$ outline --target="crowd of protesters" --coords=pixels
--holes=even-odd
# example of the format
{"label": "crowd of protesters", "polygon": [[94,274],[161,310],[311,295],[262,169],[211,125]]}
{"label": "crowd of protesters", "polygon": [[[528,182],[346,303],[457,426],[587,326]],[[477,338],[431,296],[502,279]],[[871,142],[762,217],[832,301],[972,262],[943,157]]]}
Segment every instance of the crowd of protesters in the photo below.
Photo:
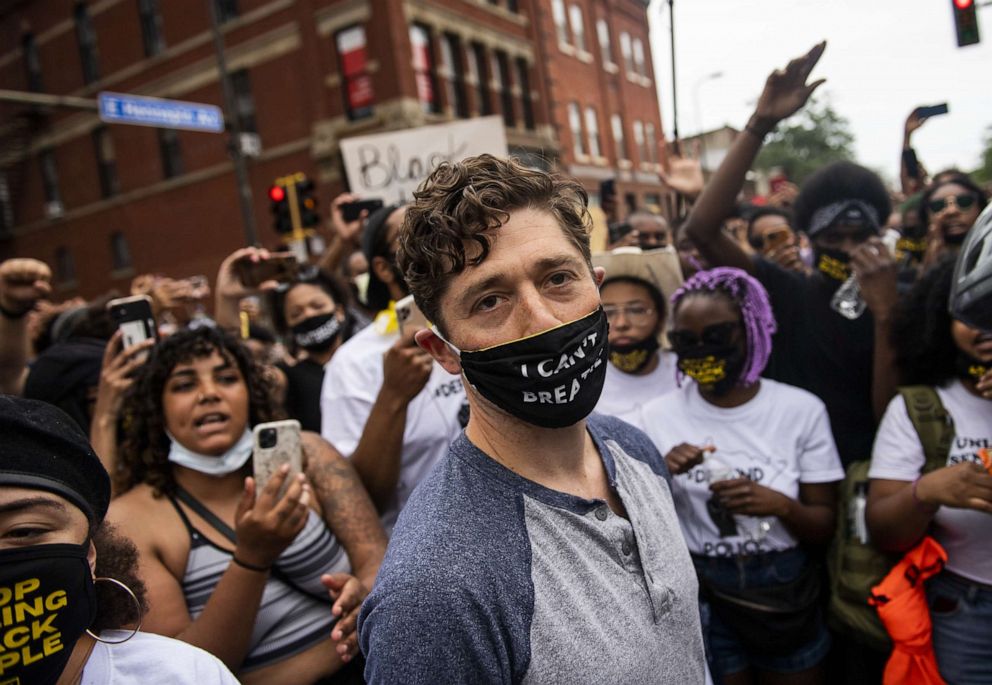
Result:
{"label": "crowd of protesters", "polygon": [[[266,271],[286,257],[258,247],[239,248],[222,262],[214,279],[140,275],[126,292],[53,303],[48,266],[24,257],[0,265],[0,682],[472,683],[992,684],[992,274],[992,217],[987,190],[957,169],[928,176],[910,141],[925,119],[914,112],[906,122],[898,190],[852,161],[825,165],[798,186],[782,181],[766,198],[743,198],[744,179],[769,133],[804,106],[822,81],[809,81],[825,43],[769,75],[750,119],[706,182],[698,162],[673,152],[662,178],[686,209],[670,218],[645,208],[620,217],[614,198],[601,197],[610,224],[607,250],[592,251],[587,193],[574,181],[487,155],[438,166],[407,205],[389,205],[347,221],[342,207],[359,198],[343,193],[330,206],[330,245],[310,263]],[[255,466],[259,426],[295,419],[297,469],[283,466],[264,479]],[[155,336],[132,345],[107,307],[122,294],[150,303]]]}

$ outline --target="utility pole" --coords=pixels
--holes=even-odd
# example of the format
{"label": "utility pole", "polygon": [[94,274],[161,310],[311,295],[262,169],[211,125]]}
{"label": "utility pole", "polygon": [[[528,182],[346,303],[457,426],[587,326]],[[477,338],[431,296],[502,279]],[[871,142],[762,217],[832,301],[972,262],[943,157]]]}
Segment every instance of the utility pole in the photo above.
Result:
{"label": "utility pole", "polygon": [[673,131],[673,138],[677,147],[679,144],[679,134],[678,121],[677,98],[676,67],[675,32],[674,9],[674,0],[668,0],[670,19],[670,33],[672,93]]}
{"label": "utility pole", "polygon": [[235,107],[234,94],[228,74],[224,49],[224,43],[218,16],[217,0],[208,0],[217,65],[224,101],[224,107],[230,128],[229,149],[234,165],[236,177],[246,245],[253,246],[258,242],[253,211],[252,193],[245,159],[241,147],[241,130]]}

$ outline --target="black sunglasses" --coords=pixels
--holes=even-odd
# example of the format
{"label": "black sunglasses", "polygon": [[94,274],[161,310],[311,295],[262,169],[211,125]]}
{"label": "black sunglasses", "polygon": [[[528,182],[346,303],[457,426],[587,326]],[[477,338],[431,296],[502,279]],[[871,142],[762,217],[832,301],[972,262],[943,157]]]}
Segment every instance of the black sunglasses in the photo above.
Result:
{"label": "black sunglasses", "polygon": [[669,332],[668,337],[675,351],[686,350],[702,345],[715,346],[726,346],[733,343],[736,331],[740,328],[740,322],[724,322],[705,327],[700,336],[691,331],[677,329]]}
{"label": "black sunglasses", "polygon": [[947,207],[949,199],[953,198],[955,205],[960,209],[968,209],[976,203],[978,199],[972,194],[965,193],[961,194],[953,195],[937,199],[931,199],[928,203],[928,207],[931,213],[939,213]]}

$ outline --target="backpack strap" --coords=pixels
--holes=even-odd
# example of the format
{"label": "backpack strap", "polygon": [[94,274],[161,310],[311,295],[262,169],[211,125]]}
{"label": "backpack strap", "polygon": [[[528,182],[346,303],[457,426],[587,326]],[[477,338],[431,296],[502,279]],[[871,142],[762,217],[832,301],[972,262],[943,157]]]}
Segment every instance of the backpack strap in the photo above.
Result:
{"label": "backpack strap", "polygon": [[939,395],[932,386],[917,385],[900,387],[899,392],[902,396],[910,419],[918,435],[925,454],[925,462],[921,473],[927,473],[945,465],[955,433],[953,420],[944,407]]}

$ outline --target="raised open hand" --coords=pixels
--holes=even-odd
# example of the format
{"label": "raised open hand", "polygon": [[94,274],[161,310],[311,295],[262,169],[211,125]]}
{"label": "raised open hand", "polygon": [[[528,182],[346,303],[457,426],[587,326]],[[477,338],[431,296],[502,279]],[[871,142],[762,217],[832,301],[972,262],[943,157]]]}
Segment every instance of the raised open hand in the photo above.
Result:
{"label": "raised open hand", "polygon": [[806,104],[812,94],[826,79],[820,79],[807,85],[807,79],[825,50],[826,40],[814,46],[807,54],[790,61],[784,70],[780,69],[776,70],[769,75],[756,107],[754,115],[758,124],[769,131],[780,121],[795,113]]}
{"label": "raised open hand", "polygon": [[663,169],[659,172],[659,176],[663,183],[680,194],[694,199],[702,192],[704,185],[704,177],[700,160],[674,154],[668,156],[668,172]]}

